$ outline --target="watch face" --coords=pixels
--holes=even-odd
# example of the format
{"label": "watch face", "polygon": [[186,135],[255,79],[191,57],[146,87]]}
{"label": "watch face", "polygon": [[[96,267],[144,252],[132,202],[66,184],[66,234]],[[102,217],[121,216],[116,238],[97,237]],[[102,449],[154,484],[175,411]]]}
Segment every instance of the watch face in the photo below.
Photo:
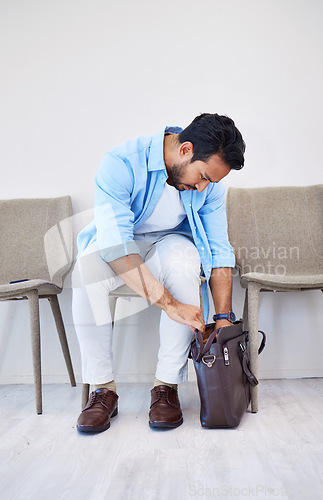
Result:
{"label": "watch face", "polygon": [[236,318],[235,314],[231,311],[230,311],[228,315],[228,320],[233,323],[235,322]]}

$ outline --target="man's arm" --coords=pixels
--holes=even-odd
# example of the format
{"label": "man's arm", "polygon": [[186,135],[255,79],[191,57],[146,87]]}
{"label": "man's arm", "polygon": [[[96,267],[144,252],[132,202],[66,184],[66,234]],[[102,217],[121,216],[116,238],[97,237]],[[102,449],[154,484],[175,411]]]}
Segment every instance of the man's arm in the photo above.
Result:
{"label": "man's arm", "polygon": [[[213,300],[216,314],[227,313],[232,310],[232,268],[226,267],[216,268],[212,269],[211,277],[209,282]],[[216,328],[233,325],[232,323],[225,319],[223,320],[216,320]]]}
{"label": "man's arm", "polygon": [[164,286],[155,279],[139,255],[135,254],[131,254],[119,258],[109,263],[114,272],[133,290],[141,296],[145,298],[165,311],[170,318],[179,323],[190,326],[191,330],[198,329],[203,332],[204,330],[204,318],[201,309],[198,307],[181,303],[174,299]]}

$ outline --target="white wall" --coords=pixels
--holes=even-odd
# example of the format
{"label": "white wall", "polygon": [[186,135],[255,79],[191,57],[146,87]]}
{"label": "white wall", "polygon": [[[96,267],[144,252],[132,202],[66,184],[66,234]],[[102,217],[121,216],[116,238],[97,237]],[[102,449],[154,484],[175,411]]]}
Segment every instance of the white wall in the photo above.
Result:
{"label": "white wall", "polygon": [[[130,137],[158,132],[165,124],[186,126],[199,112],[217,112],[232,116],[247,142],[246,165],[242,172],[232,172],[225,182],[229,186],[304,185],[322,183],[322,157],[321,136],[323,72],[321,58],[323,38],[321,26],[323,3],[319,0],[174,0],[170,3],[157,1],[105,0],[0,0],[1,79],[0,156],[1,173],[0,198],[37,197],[71,194],[75,215],[92,207],[93,179],[100,160],[108,149]],[[263,294],[260,306],[260,327],[268,333],[268,346],[260,358],[261,377],[323,376],[322,298],[319,291],[288,294]],[[119,380],[152,380],[158,340],[157,325],[158,311],[151,307],[146,310],[144,300],[119,305],[119,315],[129,306],[131,312],[145,308],[120,323],[116,335],[116,369]],[[27,303],[0,303],[0,383],[32,382]],[[48,305],[41,306],[43,342],[43,370],[45,382],[67,381],[65,371]],[[60,298],[77,376],[80,382],[80,358],[71,316],[71,291],[68,285]],[[236,278],[234,284],[234,308],[238,315],[242,314],[243,293]]]}

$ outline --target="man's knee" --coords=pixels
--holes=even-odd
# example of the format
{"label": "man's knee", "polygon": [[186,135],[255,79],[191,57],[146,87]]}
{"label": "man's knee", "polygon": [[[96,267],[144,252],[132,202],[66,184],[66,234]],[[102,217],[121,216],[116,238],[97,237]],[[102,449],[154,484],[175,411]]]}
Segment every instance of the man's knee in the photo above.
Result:
{"label": "man's knee", "polygon": [[183,246],[179,243],[174,245],[164,265],[164,270],[166,275],[177,279],[184,278],[188,279],[197,280],[200,274],[200,267],[201,265],[199,253],[194,245],[189,245]]}
{"label": "man's knee", "polygon": [[88,287],[95,288],[93,285],[101,283],[108,292],[123,284],[122,280],[117,276],[115,274],[109,264],[102,260],[99,254],[99,250],[94,252],[85,254],[80,256],[76,264],[72,277],[72,284],[73,288],[83,287],[88,288]]}

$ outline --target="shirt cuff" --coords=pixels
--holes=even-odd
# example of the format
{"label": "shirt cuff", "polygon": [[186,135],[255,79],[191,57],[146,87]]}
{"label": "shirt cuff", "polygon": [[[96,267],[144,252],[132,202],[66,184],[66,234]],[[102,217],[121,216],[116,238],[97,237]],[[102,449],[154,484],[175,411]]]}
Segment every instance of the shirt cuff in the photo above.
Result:
{"label": "shirt cuff", "polygon": [[110,262],[119,258],[132,254],[140,254],[140,251],[135,241],[129,240],[130,241],[125,241],[121,244],[100,250],[100,255],[102,259],[106,262]]}
{"label": "shirt cuff", "polygon": [[233,253],[228,253],[230,254],[223,254],[213,255],[212,258],[212,268],[229,267],[234,268],[235,266],[235,257]]}

